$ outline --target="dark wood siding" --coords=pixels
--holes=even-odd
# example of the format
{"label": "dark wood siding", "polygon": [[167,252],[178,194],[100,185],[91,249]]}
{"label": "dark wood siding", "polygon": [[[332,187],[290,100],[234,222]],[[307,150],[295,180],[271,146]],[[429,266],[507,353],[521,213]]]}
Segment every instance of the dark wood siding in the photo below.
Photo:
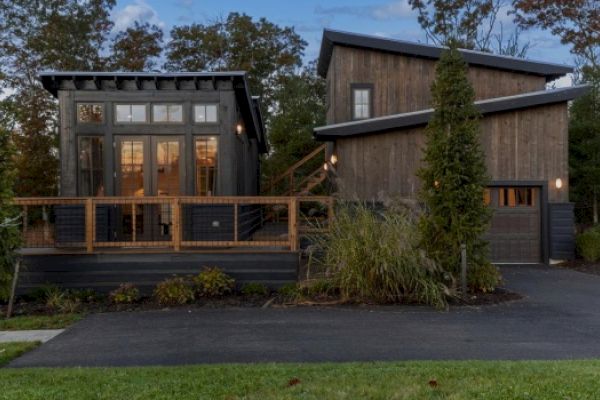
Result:
{"label": "dark wood siding", "polygon": [[[335,46],[327,76],[327,82],[329,94],[329,103],[327,117],[327,124],[345,122],[351,120],[351,95],[350,84],[355,83],[373,83],[373,109],[374,117],[421,110],[429,108],[431,100],[430,87],[434,79],[436,61],[428,59],[401,55],[372,50]],[[483,99],[506,96],[545,89],[545,77],[481,67],[471,66],[469,70],[469,77],[474,87],[477,99]]]}
{"label": "dark wood siding", "polygon": [[[497,181],[548,181],[549,202],[568,202],[568,127],[567,104],[563,103],[496,114],[487,115],[481,122],[482,142],[491,179]],[[338,139],[335,146],[338,162],[336,166],[338,190],[344,198],[370,200],[383,196],[397,196],[414,199],[419,188],[419,179],[414,175],[421,164],[422,150],[425,146],[424,127],[408,129],[352,138]],[[555,186],[555,178],[561,178],[564,186],[558,191]]]}

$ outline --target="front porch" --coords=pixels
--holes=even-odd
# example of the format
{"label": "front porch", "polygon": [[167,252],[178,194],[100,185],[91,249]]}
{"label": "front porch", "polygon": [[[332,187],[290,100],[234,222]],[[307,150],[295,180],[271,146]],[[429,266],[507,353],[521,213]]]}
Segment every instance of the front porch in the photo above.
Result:
{"label": "front porch", "polygon": [[91,288],[101,291],[108,291],[125,282],[133,283],[148,291],[159,281],[174,274],[185,275],[198,273],[204,266],[217,266],[235,278],[238,283],[259,281],[274,288],[297,279],[301,237],[313,233],[326,233],[333,214],[333,198],[325,196],[287,197],[224,197],[156,196],[150,197],[16,198],[14,204],[21,208],[23,243],[21,251],[25,266],[19,283],[19,292],[25,292],[48,283],[67,288]]}

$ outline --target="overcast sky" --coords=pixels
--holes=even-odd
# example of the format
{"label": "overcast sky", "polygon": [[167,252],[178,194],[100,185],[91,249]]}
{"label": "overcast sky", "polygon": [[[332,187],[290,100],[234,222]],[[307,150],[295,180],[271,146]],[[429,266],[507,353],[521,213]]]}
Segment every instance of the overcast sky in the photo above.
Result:
{"label": "overcast sky", "polygon": [[[256,18],[263,17],[280,25],[293,26],[300,35],[309,43],[305,56],[306,60],[317,58],[323,27],[353,32],[377,35],[411,41],[426,42],[425,35],[418,25],[415,12],[411,10],[407,0],[386,1],[352,0],[251,0],[118,0],[113,15],[116,30],[123,29],[137,20],[157,24],[165,30],[165,36],[168,40],[168,32],[172,26],[194,23],[205,23],[219,16],[224,16],[233,11],[242,12]],[[567,47],[561,44],[559,40],[546,32],[535,30],[522,34],[523,41],[529,40],[533,46],[528,53],[528,58],[572,65],[573,59]],[[505,15],[501,16],[505,29],[512,30],[512,17]]]}

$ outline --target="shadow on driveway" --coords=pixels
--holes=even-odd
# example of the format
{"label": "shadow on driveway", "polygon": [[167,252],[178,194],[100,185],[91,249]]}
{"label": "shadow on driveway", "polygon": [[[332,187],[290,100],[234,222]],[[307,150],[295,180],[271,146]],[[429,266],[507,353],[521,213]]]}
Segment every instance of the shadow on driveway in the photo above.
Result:
{"label": "shadow on driveway", "polygon": [[9,367],[178,365],[185,364],[242,362],[297,362],[450,359],[563,359],[600,357],[600,277],[554,267],[536,266],[511,266],[501,268],[508,288],[526,296],[523,300],[507,304],[481,307],[456,307],[447,312],[439,312],[428,308],[407,306],[314,308],[303,307],[260,309],[248,308],[202,309],[96,314],[91,315],[39,348],[13,361]]}

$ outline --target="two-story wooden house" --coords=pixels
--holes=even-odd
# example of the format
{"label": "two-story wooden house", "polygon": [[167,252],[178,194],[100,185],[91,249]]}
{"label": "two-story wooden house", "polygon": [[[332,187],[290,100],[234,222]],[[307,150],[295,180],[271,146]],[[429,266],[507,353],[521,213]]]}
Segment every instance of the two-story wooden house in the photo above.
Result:
{"label": "two-story wooden house", "polygon": [[[574,230],[572,205],[569,201],[568,176],[568,102],[584,92],[587,87],[581,86],[557,89],[545,89],[548,83],[573,71],[571,67],[468,50],[460,50],[469,67],[468,75],[476,95],[476,103],[482,113],[481,136],[491,182],[484,200],[495,211],[488,235],[492,261],[499,263],[535,263],[572,257]],[[435,76],[435,67],[443,48],[434,46],[337,31],[325,30],[317,72],[327,80],[327,125],[315,129],[315,138],[331,143],[333,169],[340,196],[347,199],[378,200],[383,196],[415,199],[420,183],[415,173],[421,164],[422,151],[425,144],[424,129],[432,113],[430,88]]]}

